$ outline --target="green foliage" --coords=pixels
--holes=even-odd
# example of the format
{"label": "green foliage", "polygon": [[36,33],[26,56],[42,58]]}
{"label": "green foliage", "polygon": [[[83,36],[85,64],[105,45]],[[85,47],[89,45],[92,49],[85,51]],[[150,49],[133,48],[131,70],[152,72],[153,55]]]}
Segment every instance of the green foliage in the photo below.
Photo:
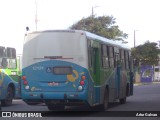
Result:
{"label": "green foliage", "polygon": [[145,44],[137,46],[136,48],[132,48],[132,56],[136,59],[137,63],[140,63],[142,65],[158,65],[158,59],[159,61],[158,56],[159,53],[160,55],[160,49],[158,49],[157,44],[157,43],[147,41]]}
{"label": "green foliage", "polygon": [[113,24],[117,23],[115,22],[115,18],[112,17],[114,16],[105,16],[95,17],[89,16],[91,17],[84,18],[79,21],[71,26],[70,29],[77,30],[75,29],[82,30],[83,30],[91,32],[101,36],[105,37],[109,39],[118,40],[122,40],[127,38],[128,34],[122,32],[124,31],[119,30],[119,26]]}

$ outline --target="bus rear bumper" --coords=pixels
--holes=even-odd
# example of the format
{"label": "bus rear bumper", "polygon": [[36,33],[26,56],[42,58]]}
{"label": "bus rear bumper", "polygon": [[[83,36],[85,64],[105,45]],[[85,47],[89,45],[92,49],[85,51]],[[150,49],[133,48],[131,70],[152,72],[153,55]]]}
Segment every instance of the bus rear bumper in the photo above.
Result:
{"label": "bus rear bumper", "polygon": [[85,90],[81,92],[21,92],[23,93],[22,96],[23,101],[25,101],[27,103],[38,103],[43,102],[47,104],[60,104],[72,106],[71,105],[75,106],[73,105],[87,104],[88,99],[87,95],[88,96],[86,91]]}

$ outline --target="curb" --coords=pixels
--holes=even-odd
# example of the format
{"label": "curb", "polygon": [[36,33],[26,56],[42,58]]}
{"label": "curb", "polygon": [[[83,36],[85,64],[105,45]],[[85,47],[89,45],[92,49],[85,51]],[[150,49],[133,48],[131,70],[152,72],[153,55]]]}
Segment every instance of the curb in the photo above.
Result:
{"label": "curb", "polygon": [[134,86],[147,85],[156,84],[160,84],[160,82],[145,82],[143,83],[134,83]]}

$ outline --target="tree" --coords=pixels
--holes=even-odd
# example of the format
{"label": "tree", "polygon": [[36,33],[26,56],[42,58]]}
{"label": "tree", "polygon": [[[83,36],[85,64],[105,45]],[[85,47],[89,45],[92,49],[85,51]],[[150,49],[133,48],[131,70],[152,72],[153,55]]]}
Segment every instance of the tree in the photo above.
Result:
{"label": "tree", "polygon": [[158,65],[158,59],[159,61],[158,57],[158,54],[160,54],[160,49],[158,49],[157,44],[158,43],[152,42],[147,41],[145,44],[137,46],[136,48],[132,48],[132,55],[136,60],[138,63],[141,63],[141,65]]}
{"label": "tree", "polygon": [[128,38],[128,34],[124,33],[122,32],[124,31],[119,30],[119,26],[113,24],[117,23],[115,22],[115,18],[112,16],[105,16],[95,17],[89,16],[89,17],[81,19],[81,20],[71,26],[70,29],[76,29],[88,31],[96,34],[107,38],[109,39],[118,40],[122,40],[122,41],[127,38]]}

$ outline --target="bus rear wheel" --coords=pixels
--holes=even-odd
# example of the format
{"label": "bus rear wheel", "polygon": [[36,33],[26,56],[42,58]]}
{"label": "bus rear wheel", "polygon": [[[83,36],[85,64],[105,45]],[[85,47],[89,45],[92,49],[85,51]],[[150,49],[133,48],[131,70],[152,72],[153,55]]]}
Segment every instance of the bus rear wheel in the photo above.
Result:
{"label": "bus rear wheel", "polygon": [[125,104],[126,102],[127,97],[129,89],[129,88],[127,84],[126,91],[126,96],[122,98],[119,99],[120,104]]}
{"label": "bus rear wheel", "polygon": [[126,102],[126,97],[124,98],[122,98],[119,100],[120,104],[125,104]]}
{"label": "bus rear wheel", "polygon": [[8,106],[12,105],[13,98],[14,96],[14,92],[12,88],[12,87],[9,86],[7,90],[7,94],[6,99],[2,100],[1,101],[2,106]]}
{"label": "bus rear wheel", "polygon": [[49,105],[47,106],[50,111],[64,111],[65,110],[65,106],[63,105]]}

